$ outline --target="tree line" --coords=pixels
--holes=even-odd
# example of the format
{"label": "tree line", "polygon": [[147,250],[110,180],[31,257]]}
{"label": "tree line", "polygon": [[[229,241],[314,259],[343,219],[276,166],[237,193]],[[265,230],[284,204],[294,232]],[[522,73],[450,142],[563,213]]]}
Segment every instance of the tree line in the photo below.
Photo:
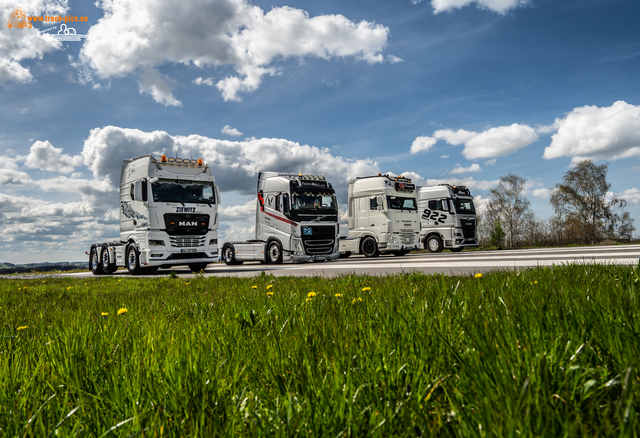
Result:
{"label": "tree line", "polygon": [[559,246],[573,244],[596,244],[604,241],[619,242],[632,242],[635,227],[628,211],[624,211],[626,201],[611,195],[610,190],[611,185],[607,180],[608,164],[596,165],[590,160],[583,160],[563,175],[562,182],[555,185],[550,194],[550,203],[555,213],[550,219],[543,219],[536,217],[525,194],[526,179],[514,174],[503,175],[497,185],[490,189],[486,208],[484,212],[478,216],[478,236],[480,247],[512,248],[538,246]]}

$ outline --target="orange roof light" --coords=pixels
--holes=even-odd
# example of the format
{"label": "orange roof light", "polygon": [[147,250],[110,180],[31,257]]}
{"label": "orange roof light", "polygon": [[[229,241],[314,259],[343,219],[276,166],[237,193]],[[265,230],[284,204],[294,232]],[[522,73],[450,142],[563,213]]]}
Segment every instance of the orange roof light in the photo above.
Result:
{"label": "orange roof light", "polygon": [[161,158],[161,162],[166,163],[167,161],[167,157],[166,155],[162,155]]}
{"label": "orange roof light", "polygon": [[202,159],[198,159],[197,161],[197,165],[200,166],[204,165],[203,164],[203,160]]}

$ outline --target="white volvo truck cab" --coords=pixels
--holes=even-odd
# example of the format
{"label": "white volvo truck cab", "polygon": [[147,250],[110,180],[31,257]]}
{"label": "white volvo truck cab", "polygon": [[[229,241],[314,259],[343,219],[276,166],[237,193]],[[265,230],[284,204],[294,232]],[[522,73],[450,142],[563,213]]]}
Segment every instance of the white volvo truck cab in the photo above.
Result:
{"label": "white volvo truck cab", "polygon": [[149,154],[123,162],[120,183],[120,240],[92,244],[89,253],[89,267],[95,275],[110,274],[116,271],[118,267],[126,267],[131,274],[153,273],[159,268],[166,268],[178,265],[188,265],[191,270],[196,272],[206,268],[207,264],[218,261],[218,205],[220,201],[219,190],[210,169],[202,159],[194,160],[174,158],[167,158],[164,154],[159,161]]}
{"label": "white volvo truck cab", "polygon": [[287,261],[297,262],[334,260],[338,258],[338,237],[339,231],[337,202],[334,189],[324,176],[283,174],[275,172],[261,172],[258,176],[256,213],[255,240],[226,242],[222,248],[222,259],[229,265],[237,265],[247,261],[258,261],[262,263],[277,264]]}
{"label": "white volvo truck cab", "polygon": [[354,178],[349,181],[348,192],[348,221],[349,233],[348,238],[340,237],[340,253],[342,257],[347,257],[353,254],[362,254],[366,257],[375,257],[383,253],[390,253],[398,256],[402,256],[414,249],[419,249],[419,220],[415,185],[411,183],[410,179],[379,174],[375,176]]}
{"label": "white volvo truck cab", "polygon": [[457,253],[465,248],[478,246],[476,231],[477,227],[477,218],[473,200],[468,188],[464,186],[454,186],[447,184],[441,184],[437,186],[423,186],[418,188],[418,205],[420,213],[421,223],[420,237],[425,249],[433,253],[441,252],[445,248]]}

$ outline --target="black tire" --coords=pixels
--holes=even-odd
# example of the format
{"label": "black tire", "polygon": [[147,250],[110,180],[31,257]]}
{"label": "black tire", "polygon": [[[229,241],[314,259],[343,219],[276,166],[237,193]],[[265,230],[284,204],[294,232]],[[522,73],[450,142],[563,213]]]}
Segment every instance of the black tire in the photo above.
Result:
{"label": "black tire", "polygon": [[347,258],[351,256],[351,252],[349,251],[345,251],[347,252],[340,253],[339,256],[340,259]]}
{"label": "black tire", "polygon": [[378,257],[380,254],[376,240],[372,237],[367,237],[362,241],[361,246],[361,252],[366,258]]}
{"label": "black tire", "polygon": [[243,263],[242,261],[238,262],[235,257],[235,252],[233,246],[229,244],[227,244],[223,246],[222,253],[222,260],[228,265],[240,265]]}
{"label": "black tire", "polygon": [[460,252],[465,248],[461,247],[457,247],[459,248],[450,248],[450,251],[453,252]]}
{"label": "black tire", "polygon": [[125,257],[125,265],[128,271],[132,275],[138,275],[143,273],[143,269],[141,267],[139,263],[139,252],[135,244],[133,243],[127,246]]}
{"label": "black tire", "polygon": [[279,242],[274,240],[267,244],[267,250],[266,259],[268,264],[282,264],[283,260],[282,248]]}
{"label": "black tire", "polygon": [[101,249],[101,255],[100,259],[103,272],[108,275],[113,274],[117,269],[115,262],[110,262],[109,257],[109,246],[106,244],[104,244]]}
{"label": "black tire", "polygon": [[438,253],[442,252],[443,248],[443,243],[441,238],[437,235],[430,235],[425,241],[425,247],[429,252],[434,253]]}
{"label": "black tire", "polygon": [[200,263],[194,263],[188,264],[189,269],[193,272],[198,273],[201,271],[204,271],[208,265],[208,263],[204,262]]}
{"label": "black tire", "polygon": [[104,273],[100,260],[98,252],[98,248],[94,246],[91,248],[89,258],[89,268],[94,275],[103,275]]}

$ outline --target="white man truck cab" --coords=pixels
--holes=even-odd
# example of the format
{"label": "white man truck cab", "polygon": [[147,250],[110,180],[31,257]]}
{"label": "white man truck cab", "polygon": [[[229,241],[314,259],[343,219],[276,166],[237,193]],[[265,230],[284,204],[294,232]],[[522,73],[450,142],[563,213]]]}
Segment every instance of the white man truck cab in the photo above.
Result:
{"label": "white man truck cab", "polygon": [[340,238],[340,252],[342,257],[347,257],[352,254],[362,254],[366,257],[375,257],[382,253],[390,253],[398,256],[402,256],[414,249],[419,249],[419,219],[415,185],[411,183],[410,179],[379,174],[378,176],[361,177],[350,180],[348,188],[348,221],[349,233],[348,238]]}
{"label": "white man truck cab", "polygon": [[202,159],[194,160],[162,157],[158,160],[149,154],[133,159],[123,161],[120,183],[120,241],[92,244],[89,253],[89,267],[95,275],[114,273],[118,267],[126,267],[131,274],[151,273],[161,268],[187,264],[192,271],[204,270],[207,264],[218,261],[218,205],[220,201],[219,191],[209,167]]}
{"label": "white man truck cab", "polygon": [[445,248],[455,252],[461,251],[465,248],[478,246],[476,233],[477,219],[473,199],[468,188],[464,186],[452,186],[448,184],[441,184],[437,186],[424,186],[418,188],[418,201],[421,223],[420,237],[425,249],[433,253],[441,252]]}
{"label": "white man truck cab", "polygon": [[270,264],[279,264],[286,260],[295,262],[335,260],[339,257],[337,240],[339,231],[337,202],[334,189],[324,176],[283,174],[275,172],[261,172],[258,176],[256,213],[255,240],[227,242],[222,246],[222,259],[229,265],[241,264],[245,261],[257,261]]}

